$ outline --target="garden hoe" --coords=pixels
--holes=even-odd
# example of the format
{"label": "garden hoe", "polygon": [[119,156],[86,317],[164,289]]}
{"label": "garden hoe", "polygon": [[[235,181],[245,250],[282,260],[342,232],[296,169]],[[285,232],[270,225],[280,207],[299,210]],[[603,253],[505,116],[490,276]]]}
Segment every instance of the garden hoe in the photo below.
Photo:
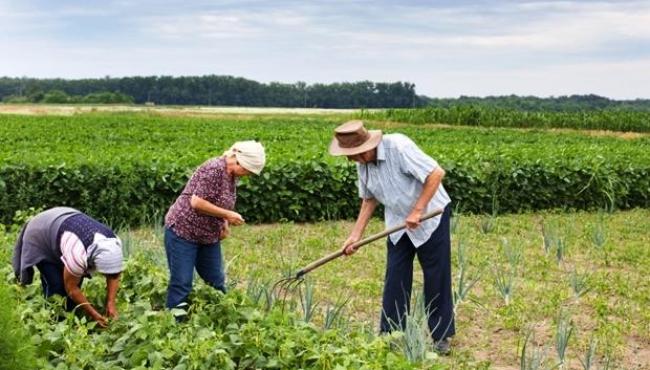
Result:
{"label": "garden hoe", "polygon": [[[327,263],[344,255],[343,249],[341,249],[311,263],[296,273],[295,276],[282,279],[278,281],[273,285],[272,292],[277,292],[276,297],[282,296],[283,303],[286,299],[288,292],[297,289],[303,282],[306,274]],[[402,229],[406,228],[406,224],[402,224],[385,230],[379,233],[372,235],[353,244],[352,247],[356,250],[363,246]],[[419,221],[423,221],[439,215],[443,213],[443,209],[437,209],[421,217]]]}

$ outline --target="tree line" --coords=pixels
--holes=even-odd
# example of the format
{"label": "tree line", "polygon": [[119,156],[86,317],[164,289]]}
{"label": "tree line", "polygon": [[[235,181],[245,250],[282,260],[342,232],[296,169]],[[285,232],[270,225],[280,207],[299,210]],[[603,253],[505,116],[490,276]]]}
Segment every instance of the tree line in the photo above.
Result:
{"label": "tree line", "polygon": [[0,77],[0,100],[5,102],[64,103],[122,103],[174,105],[194,105],[325,108],[447,108],[460,106],[484,107],[533,112],[575,112],[601,110],[617,110],[650,112],[650,99],[616,100],[596,95],[574,95],[542,98],[533,96],[519,96],[515,95],[482,97],[462,96],[455,98],[432,98],[415,93],[415,84],[408,82],[394,82],[390,83],[365,81],[324,84],[320,83],[308,84],[304,82],[288,83],[262,83],[240,77],[211,75],[201,76],[143,76],[115,78],[109,77],[89,79],[48,79]]}
{"label": "tree line", "polygon": [[502,109],[515,111],[532,112],[576,112],[610,110],[641,112],[650,112],[650,99],[620,100],[615,100],[593,94],[575,95],[542,98],[534,96],[519,96],[515,95],[482,97],[462,96],[455,98],[424,98],[423,104],[430,108],[448,108],[468,106],[479,108]]}
{"label": "tree line", "polygon": [[415,94],[415,84],[407,82],[384,83],[367,81],[324,84],[318,83],[309,85],[303,82],[289,83],[272,82],[267,84],[239,77],[208,75],[210,76],[184,77],[156,76],[68,80],[60,79],[11,78],[7,77],[0,78],[0,99],[6,102],[16,101],[41,102],[43,97],[54,90],[60,98],[61,92],[70,96],[85,96],[95,93],[106,92],[117,93],[130,97],[135,104],[188,105],[248,106],[275,107],[356,108],[381,108],[416,107],[422,105],[422,99]]}

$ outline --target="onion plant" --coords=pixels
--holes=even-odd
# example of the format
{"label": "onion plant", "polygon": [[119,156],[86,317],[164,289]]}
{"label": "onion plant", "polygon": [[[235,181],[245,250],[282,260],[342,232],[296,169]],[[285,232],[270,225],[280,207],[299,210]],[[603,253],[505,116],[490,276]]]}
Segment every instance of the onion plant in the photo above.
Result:
{"label": "onion plant", "polygon": [[498,265],[495,272],[495,279],[494,284],[497,291],[503,299],[506,306],[510,304],[512,297],[515,285],[515,273],[501,265]]}
{"label": "onion plant", "polygon": [[560,361],[559,366],[560,369],[563,369],[565,364],[566,351],[570,339],[574,329],[574,327],[569,314],[562,310],[559,315],[557,324],[556,329],[556,350]]}
{"label": "onion plant", "polygon": [[547,223],[542,220],[541,225],[542,238],[543,244],[542,244],[546,255],[549,255],[555,243],[555,228],[551,225]]}
{"label": "onion plant", "polygon": [[538,347],[529,348],[529,345],[533,344],[534,340],[534,335],[532,330],[529,330],[526,335],[523,344],[520,355],[520,370],[541,370],[546,369],[547,351],[546,349]]}
{"label": "onion plant", "polygon": [[581,273],[574,269],[571,274],[569,278],[570,285],[573,293],[576,299],[588,292],[591,288],[589,284],[590,274],[586,273]]}
{"label": "onion plant", "polygon": [[590,370],[594,367],[596,360],[596,354],[597,342],[593,336],[590,341],[588,349],[583,358],[578,358],[584,370]]}
{"label": "onion plant", "polygon": [[496,218],[494,216],[490,215],[485,215],[481,217],[479,228],[482,234],[488,234],[494,229],[496,222],[495,223]]}
{"label": "onion plant", "polygon": [[324,318],[323,323],[323,327],[325,330],[333,328],[340,322],[343,317],[343,310],[351,298],[347,298],[347,299],[339,301],[333,304],[328,304],[325,310]]}
{"label": "onion plant", "polygon": [[312,320],[315,312],[319,303],[314,300],[314,284],[310,281],[308,279],[304,285],[305,289],[300,289],[300,300],[301,306],[303,313],[303,320],[308,323]]}
{"label": "onion plant", "polygon": [[451,220],[450,229],[451,233],[455,235],[460,230],[461,224],[461,215],[459,211],[456,209],[459,207],[455,207]]}
{"label": "onion plant", "polygon": [[251,300],[254,305],[258,306],[262,306],[267,313],[271,309],[275,300],[275,297],[272,290],[271,283],[267,281],[265,282],[260,282],[256,277],[249,277],[246,289],[246,294]]}
{"label": "onion plant", "polygon": [[514,272],[519,271],[523,256],[523,251],[520,246],[511,244],[506,238],[502,238],[502,244],[503,252],[510,266]]}
{"label": "onion plant", "polygon": [[557,263],[559,264],[563,261],[566,254],[568,248],[568,244],[566,238],[567,237],[561,236],[563,237],[558,237],[555,241],[555,252]]}
{"label": "onion plant", "polygon": [[468,294],[475,284],[479,281],[481,274],[479,273],[475,276],[473,278],[468,276],[469,259],[462,240],[459,240],[457,252],[458,260],[458,266],[457,268],[458,272],[456,281],[454,285],[453,295],[454,297],[454,311],[456,311],[456,307],[467,298]]}
{"label": "onion plant", "polygon": [[137,239],[133,237],[133,235],[131,231],[127,229],[121,230],[117,233],[121,242],[122,246],[123,258],[127,259],[134,253],[138,250],[139,245]]}
{"label": "onion plant", "polygon": [[394,342],[398,349],[404,354],[407,359],[413,363],[421,363],[435,358],[436,356],[433,350],[433,342],[428,324],[428,309],[424,304],[421,294],[415,294],[415,303],[411,311],[405,314],[401,323],[390,322],[391,331],[395,332],[396,341]]}
{"label": "onion plant", "polygon": [[592,243],[596,249],[600,251],[604,254],[605,260],[606,265],[609,265],[609,259],[608,252],[606,247],[607,237],[607,229],[606,225],[605,216],[601,213],[599,216],[598,221],[592,226],[590,234],[590,238]]}
{"label": "onion plant", "polygon": [[480,222],[479,229],[483,234],[487,234],[494,230],[496,224],[499,206],[497,193],[496,192],[496,186],[494,186],[492,197],[492,210],[491,214],[482,216]]}

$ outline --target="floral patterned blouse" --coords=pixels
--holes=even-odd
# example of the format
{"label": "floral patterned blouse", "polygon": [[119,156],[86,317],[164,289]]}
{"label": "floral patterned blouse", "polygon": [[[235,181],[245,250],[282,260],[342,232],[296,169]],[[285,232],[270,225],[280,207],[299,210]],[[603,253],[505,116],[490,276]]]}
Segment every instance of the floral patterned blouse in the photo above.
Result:
{"label": "floral patterned blouse", "polygon": [[199,213],[191,207],[190,202],[193,194],[219,207],[230,210],[234,209],[236,198],[236,177],[226,172],[226,162],[225,157],[218,157],[206,161],[196,170],[186,185],[182,193],[170,208],[165,217],[165,227],[172,229],[180,238],[199,244],[213,244],[219,241],[220,234],[225,222],[224,219]]}

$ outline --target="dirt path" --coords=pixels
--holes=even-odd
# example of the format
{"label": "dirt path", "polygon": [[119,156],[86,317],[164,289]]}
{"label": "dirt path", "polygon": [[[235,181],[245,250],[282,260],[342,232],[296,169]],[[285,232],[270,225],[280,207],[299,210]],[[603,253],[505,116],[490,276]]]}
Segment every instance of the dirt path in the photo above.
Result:
{"label": "dirt path", "polygon": [[50,105],[40,104],[36,105],[28,104],[0,104],[0,114],[48,115],[71,115],[79,113],[98,112],[150,112],[164,114],[266,114],[297,114],[301,115],[314,114],[324,115],[341,114],[351,114],[358,110],[352,109],[331,109],[309,108],[289,108],[255,107],[230,107],[196,106],[155,106],[133,105]]}

